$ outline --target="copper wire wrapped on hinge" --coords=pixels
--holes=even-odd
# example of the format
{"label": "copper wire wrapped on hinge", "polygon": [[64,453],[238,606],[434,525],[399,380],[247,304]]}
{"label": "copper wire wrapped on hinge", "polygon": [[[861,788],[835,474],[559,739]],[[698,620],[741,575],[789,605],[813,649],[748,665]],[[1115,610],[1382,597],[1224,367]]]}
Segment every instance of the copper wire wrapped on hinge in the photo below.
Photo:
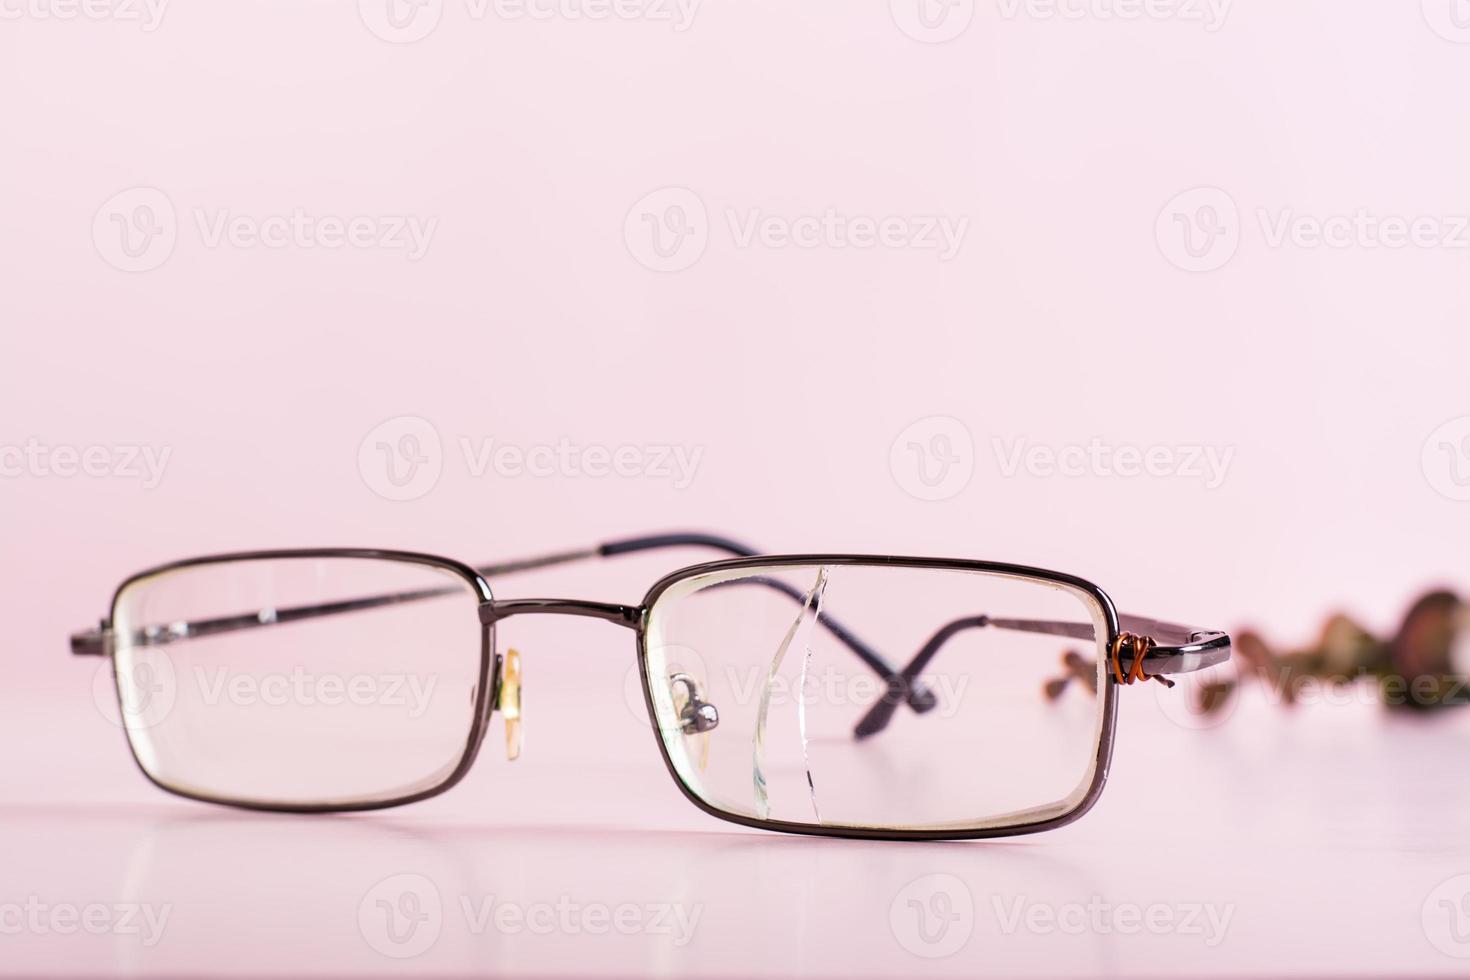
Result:
{"label": "copper wire wrapped on hinge", "polygon": [[[1143,662],[1148,653],[1155,645],[1155,641],[1150,637],[1122,631],[1112,645],[1111,656],[1115,680],[1120,684],[1130,685],[1138,681],[1156,680],[1168,687],[1174,687],[1174,682],[1161,675],[1148,675],[1144,669]],[[1131,659],[1131,665],[1125,674],[1122,660],[1125,647]]]}

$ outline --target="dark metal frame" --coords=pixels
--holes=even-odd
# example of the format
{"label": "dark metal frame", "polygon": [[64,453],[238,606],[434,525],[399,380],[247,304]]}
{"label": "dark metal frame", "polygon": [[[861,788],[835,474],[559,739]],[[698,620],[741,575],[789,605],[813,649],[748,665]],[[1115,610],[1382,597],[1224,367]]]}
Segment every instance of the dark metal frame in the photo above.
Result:
{"label": "dark metal frame", "polygon": [[[1102,722],[1093,776],[1085,795],[1073,809],[1054,818],[1022,824],[984,828],[945,830],[883,829],[846,826],[826,826],[777,820],[762,820],[718,809],[697,796],[679,777],[660,733],[652,697],[647,660],[646,615],[664,591],[681,581],[707,573],[755,567],[766,568],[808,565],[866,565],[1003,574],[1074,587],[1099,604],[1109,629],[1109,645],[1119,632],[1118,616],[1109,597],[1097,585],[1073,576],[1025,566],[981,561],[861,555],[808,555],[732,559],[695,566],[671,573],[651,588],[643,603],[644,615],[638,631],[638,654],[645,701],[664,763],[685,797],[709,815],[744,826],[804,835],[880,840],[961,840],[1016,836],[1060,828],[1080,818],[1098,801],[1107,778],[1113,749],[1117,711],[1117,684],[1109,683],[1103,686]],[[895,690],[896,677],[890,679],[890,690]]]}
{"label": "dark metal frame", "polygon": [[[679,776],[659,728],[648,670],[647,625],[649,612],[668,588],[689,578],[729,570],[816,565],[864,565],[1004,574],[1073,588],[1099,604],[1108,627],[1105,650],[1112,649],[1122,631],[1146,633],[1159,640],[1143,663],[1148,676],[1201,670],[1230,658],[1230,639],[1223,632],[1197,629],[1119,614],[1107,594],[1088,580],[1044,569],[986,561],[865,555],[810,554],[765,556],[727,539],[696,532],[629,539],[583,550],[474,568],[455,560],[414,552],[349,548],[254,551],[195,558],[154,567],[129,577],[114,591],[108,617],[96,629],[71,636],[73,654],[111,656],[116,607],[125,589],[146,578],[192,567],[238,561],[289,559],[374,559],[434,567],[460,578],[477,598],[482,641],[474,720],[459,762],[441,784],[409,795],[376,801],[339,804],[279,804],[235,800],[188,792],[159,781],[144,767],[124,726],[132,759],[148,780],[164,791],[194,800],[245,809],[301,813],[366,811],[399,806],[440,795],[461,781],[476,759],[499,695],[500,657],[494,653],[494,625],[517,615],[567,615],[600,619],[635,631],[640,679],[654,737],[671,778],[689,801],[710,816],[748,827],[806,835],[883,840],[956,840],[1016,836],[1063,827],[1087,813],[1099,798],[1109,773],[1116,725],[1118,683],[1108,670],[1102,689],[1102,724],[1092,780],[1078,804],[1064,814],[1027,824],[956,830],[881,829],[762,820],[724,811],[702,800]],[[704,547],[727,551],[740,557],[683,567],[656,582],[638,606],[569,599],[495,599],[486,578],[578,560],[667,547]],[[818,621],[889,683],[889,693],[869,712],[883,715],[875,728],[866,718],[855,734],[862,738],[881,730],[898,706],[905,703],[921,714],[937,704],[932,694],[914,683],[919,672],[949,636],[965,628],[991,626],[1096,641],[1092,625],[973,617],[944,626],[906,667],[897,668],[840,624],[824,616]],[[228,617],[130,638],[143,644],[166,643],[227,630],[267,626],[312,616],[329,615],[452,593],[448,588],[366,598],[317,606]],[[783,583],[767,579],[768,584],[796,598]],[[121,711],[121,688],[114,660],[114,679]]]}
{"label": "dark metal frame", "polygon": [[[439,785],[415,793],[379,801],[315,804],[271,804],[219,797],[191,792],[160,781],[147,769],[134,748],[126,724],[122,725],[131,758],[149,782],[168,793],[197,801],[250,810],[299,813],[354,812],[390,808],[436,797],[459,783],[474,765],[498,696],[499,658],[494,652],[494,626],[482,620],[479,676],[473,721],[463,753],[453,770]],[[474,592],[481,608],[494,599],[487,583],[473,568],[451,559],[419,553],[377,549],[327,549],[275,550],[232,553],[189,559],[157,566],[130,576],[117,587],[110,603],[108,617],[97,630],[72,636],[72,653],[112,655],[111,623],[115,621],[117,605],[126,588],[144,579],[192,567],[241,561],[336,558],[388,561],[436,568],[461,578]],[[125,716],[121,684],[113,658],[113,677],[120,713]]]}

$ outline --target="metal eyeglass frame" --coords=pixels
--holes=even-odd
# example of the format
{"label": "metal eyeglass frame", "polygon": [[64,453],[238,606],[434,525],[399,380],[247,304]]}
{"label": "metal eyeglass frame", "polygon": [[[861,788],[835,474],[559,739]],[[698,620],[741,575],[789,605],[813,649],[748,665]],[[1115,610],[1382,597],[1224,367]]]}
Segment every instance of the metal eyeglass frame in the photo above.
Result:
{"label": "metal eyeglass frame", "polygon": [[[438,568],[463,580],[477,598],[482,640],[474,719],[460,761],[439,785],[401,797],[363,802],[316,804],[274,804],[197,794],[163,783],[146,769],[129,740],[130,755],[148,780],[170,794],[210,803],[254,810],[300,813],[345,812],[391,808],[438,796],[459,783],[473,765],[500,694],[503,658],[495,652],[494,625],[515,616],[549,614],[600,619],[634,631],[644,700],[664,765],[684,796],[705,813],[743,826],[806,835],[885,840],[950,840],[1016,836],[1063,827],[1084,815],[1098,800],[1110,769],[1116,724],[1117,689],[1133,681],[1199,671],[1227,661],[1232,641],[1223,631],[1198,629],[1117,613],[1111,599],[1098,586],[1075,576],[1021,565],[971,560],[862,555],[805,554],[769,556],[724,537],[698,532],[681,532],[617,540],[590,548],[473,567],[445,557],[404,551],[351,548],[269,550],[200,557],[157,566],[129,577],[115,590],[108,614],[97,627],[70,637],[73,655],[111,657],[117,639],[112,627],[120,597],[136,581],[175,570],[227,562],[284,559],[378,559]],[[1076,806],[1059,816],[1020,825],[935,830],[807,824],[755,818],[719,809],[699,797],[680,777],[659,730],[648,671],[646,630],[649,612],[667,589],[691,577],[732,570],[801,565],[868,565],[1002,574],[1071,587],[1097,602],[1105,617],[1113,669],[1105,672],[1101,732],[1091,782]],[[700,547],[725,552],[736,557],[679,568],[656,582],[637,606],[572,599],[495,599],[486,579],[583,560],[677,547]],[[824,614],[816,621],[884,680],[889,688],[858,724],[854,737],[867,738],[882,730],[902,704],[921,714],[937,707],[938,699],[917,680],[920,673],[948,638],[965,629],[992,627],[1095,641],[1092,624],[994,618],[984,615],[961,618],[940,628],[909,663],[899,668],[836,619]],[[197,637],[379,607],[451,593],[454,588],[436,588],[149,627],[128,638],[130,644],[161,645]],[[776,578],[761,578],[757,581],[801,602],[800,591]],[[1140,640],[1130,671],[1120,660],[1120,649],[1126,639]],[[121,707],[121,682],[113,669]]]}

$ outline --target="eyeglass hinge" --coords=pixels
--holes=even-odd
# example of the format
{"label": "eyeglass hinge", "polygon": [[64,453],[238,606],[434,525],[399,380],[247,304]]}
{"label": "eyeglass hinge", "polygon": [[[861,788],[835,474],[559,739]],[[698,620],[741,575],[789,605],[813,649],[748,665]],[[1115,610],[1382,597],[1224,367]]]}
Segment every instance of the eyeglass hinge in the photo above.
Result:
{"label": "eyeglass hinge", "polygon": [[74,634],[70,638],[70,647],[72,655],[85,656],[111,656],[113,634],[107,622],[103,621],[97,628]]}
{"label": "eyeglass hinge", "polygon": [[[1148,674],[1145,668],[1145,660],[1157,644],[1151,636],[1133,634],[1125,631],[1119,634],[1112,645],[1110,656],[1113,675],[1116,682],[1121,685],[1131,685],[1138,681],[1152,680],[1172,688],[1175,682],[1160,674]],[[1124,650],[1132,661],[1126,668],[1124,662]]]}

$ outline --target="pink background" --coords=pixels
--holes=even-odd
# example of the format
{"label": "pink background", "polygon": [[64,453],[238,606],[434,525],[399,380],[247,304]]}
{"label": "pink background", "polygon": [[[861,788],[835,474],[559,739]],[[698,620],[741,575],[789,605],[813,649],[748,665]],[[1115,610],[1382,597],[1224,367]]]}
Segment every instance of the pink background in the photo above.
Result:
{"label": "pink background", "polygon": [[[1465,110],[1470,50],[1446,0],[1387,5],[1234,3],[1217,31],[1183,19],[1049,18],[958,0],[945,44],[909,36],[904,2],[702,3],[685,31],[655,20],[512,19],[444,0],[436,29],[411,44],[375,37],[373,1],[167,6],[154,31],[129,21],[55,18],[40,1],[2,8],[0,290],[0,445],[168,449],[157,487],[127,474],[65,477],[24,464],[0,477],[9,667],[0,696],[2,902],[38,892],[97,902],[136,888],[178,905],[170,942],[141,955],[92,939],[1,935],[0,969],[385,971],[350,925],[362,889],[413,862],[517,871],[481,891],[697,896],[713,914],[690,954],[638,942],[443,943],[412,968],[533,972],[1172,972],[1463,970],[1425,939],[1418,906],[1439,881],[1470,870],[1465,782],[1436,775],[1464,757],[1464,719],[1405,729],[1365,709],[1325,709],[1196,733],[1159,715],[1152,692],[1126,692],[1116,776],[1099,810],[1072,830],[1015,844],[912,848],[779,839],[709,821],[680,800],[618,694],[632,647],[598,624],[529,624],[522,639],[545,720],[514,770],[492,757],[445,800],[376,818],[312,822],[245,817],[168,799],[145,785],[89,695],[95,664],[66,657],[65,635],[98,619],[117,580],[152,563],[214,551],[281,546],[397,546],[486,562],[677,526],[722,531],[773,551],[847,550],[1012,560],[1070,571],[1101,583],[1122,609],[1304,642],[1335,607],[1385,632],[1423,586],[1465,586],[1470,527],[1455,479],[1470,408],[1470,245]],[[1239,907],[1230,940],[1211,952],[1169,939],[986,937],[942,961],[909,957],[884,931],[889,899],[908,879],[940,870],[989,886],[1130,897],[1212,895]],[[742,246],[726,212],[969,221],[960,249]],[[386,248],[209,245],[198,215],[260,218],[297,211],[320,217],[437,221],[421,259]],[[700,461],[687,488],[662,475],[472,474],[459,443],[680,448]],[[1003,446],[1083,446],[1231,453],[1219,487],[1189,475],[1007,474]],[[440,438],[441,477],[415,500],[390,501],[359,449],[381,423],[423,418]],[[1271,243],[1282,212],[1323,220],[1360,211],[1441,229],[1433,247]],[[694,552],[536,575],[501,590],[629,601]],[[649,269],[639,202],[666,187],[692,191],[706,248],[678,272]],[[163,192],[177,244],[154,268],[124,272],[110,221],[116,195],[140,187]],[[1222,201],[1239,248],[1191,272],[1172,219]],[[970,479],[943,500],[919,500],[908,445],[943,431]],[[1159,849],[1134,860],[1131,834],[1162,821]],[[247,941],[268,925],[283,941]]]}

